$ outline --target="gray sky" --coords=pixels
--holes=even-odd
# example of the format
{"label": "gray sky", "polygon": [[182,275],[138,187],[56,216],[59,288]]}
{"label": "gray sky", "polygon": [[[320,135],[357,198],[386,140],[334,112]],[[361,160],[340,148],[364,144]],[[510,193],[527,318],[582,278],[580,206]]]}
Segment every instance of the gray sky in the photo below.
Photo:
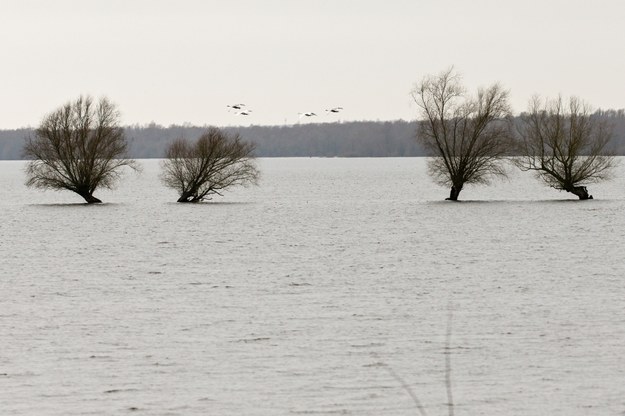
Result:
{"label": "gray sky", "polygon": [[[440,72],[454,64],[470,91],[497,81],[510,90],[514,112],[523,111],[531,95],[578,95],[596,108],[625,108],[625,1],[617,0],[147,0],[0,0],[0,128],[36,126],[44,115],[81,94],[106,95],[121,108],[124,125],[137,123],[237,125],[297,123],[299,112],[313,111],[320,115],[314,121],[415,119],[417,110],[408,93],[425,74]],[[254,111],[247,117],[228,112],[226,105],[244,102]],[[339,116],[326,116],[324,110],[338,105],[345,108]]]}

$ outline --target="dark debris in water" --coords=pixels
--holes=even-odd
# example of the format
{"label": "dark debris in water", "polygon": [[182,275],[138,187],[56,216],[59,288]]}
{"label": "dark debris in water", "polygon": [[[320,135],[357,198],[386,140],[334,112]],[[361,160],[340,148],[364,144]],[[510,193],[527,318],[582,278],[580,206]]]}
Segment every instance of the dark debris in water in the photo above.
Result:
{"label": "dark debris in water", "polygon": [[130,392],[137,391],[137,389],[129,388],[131,389],[115,389],[105,390],[104,393],[107,394],[113,394],[123,392]]}
{"label": "dark debris in water", "polygon": [[352,344],[351,347],[354,348],[363,348],[378,347],[382,347],[386,345],[383,343],[371,342],[373,343],[363,344]]}
{"label": "dark debris in water", "polygon": [[386,366],[386,364],[382,362],[373,362],[375,363],[367,364],[366,364],[362,366],[366,368],[375,367],[382,367]]}
{"label": "dark debris in water", "polygon": [[235,341],[238,342],[249,343],[256,342],[268,341],[271,339],[268,337],[256,337],[258,338],[242,339]]}

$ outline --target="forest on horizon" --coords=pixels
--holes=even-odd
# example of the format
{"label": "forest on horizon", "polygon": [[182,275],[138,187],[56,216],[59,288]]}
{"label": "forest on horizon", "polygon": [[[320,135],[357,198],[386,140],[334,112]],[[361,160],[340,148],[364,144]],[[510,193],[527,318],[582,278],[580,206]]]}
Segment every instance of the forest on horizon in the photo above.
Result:
{"label": "forest on horizon", "polygon": [[[426,152],[416,139],[417,121],[394,120],[396,121],[361,121],[322,123],[312,123],[278,126],[265,126],[227,127],[221,128],[230,133],[238,133],[242,138],[256,144],[256,157],[406,157],[425,156]],[[179,125],[162,126],[154,123],[146,125],[132,125],[123,127],[130,145],[129,157],[137,159],[152,158],[162,158],[168,145],[174,140],[181,137],[194,140],[207,130],[208,126]],[[9,130],[0,130],[0,160],[21,160],[25,138],[34,133],[33,127]],[[608,119],[614,130],[613,138],[610,148],[618,155],[625,155],[625,110],[598,110],[594,116]]]}

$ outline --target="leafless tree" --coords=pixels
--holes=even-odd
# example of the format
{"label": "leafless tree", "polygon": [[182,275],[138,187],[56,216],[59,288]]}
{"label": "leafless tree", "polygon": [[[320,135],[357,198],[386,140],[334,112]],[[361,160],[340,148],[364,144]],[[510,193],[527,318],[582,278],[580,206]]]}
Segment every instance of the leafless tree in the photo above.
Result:
{"label": "leafless tree", "polygon": [[575,97],[571,97],[567,106],[560,97],[552,100],[535,97],[530,102],[528,112],[521,115],[521,121],[518,128],[518,141],[521,157],[515,159],[515,163],[524,171],[534,171],[548,186],[575,194],[581,200],[592,199],[585,185],[608,179],[616,162],[613,154],[606,148],[612,137],[612,129],[608,119],[593,115],[588,105]]}
{"label": "leafless tree", "polygon": [[411,94],[420,109],[420,116],[418,138],[433,157],[428,162],[428,172],[438,184],[452,188],[448,200],[457,200],[459,195],[465,184],[487,184],[493,176],[507,176],[502,159],[509,154],[511,147],[510,120],[510,110],[508,102],[508,92],[496,83],[485,89],[479,89],[476,97],[467,97],[458,75],[451,68],[435,76],[427,76],[414,89]]}
{"label": "leafless tree", "polygon": [[168,148],[165,159],[162,163],[162,170],[161,179],[165,185],[178,191],[180,196],[177,202],[199,202],[214,194],[221,195],[221,191],[232,186],[241,185],[256,184],[259,177],[259,172],[255,165],[253,153],[254,149],[253,144],[243,141],[238,134],[230,135],[215,127],[210,127],[194,144],[183,138],[175,140]]}
{"label": "leafless tree", "polygon": [[128,147],[123,131],[119,124],[119,113],[115,105],[105,98],[101,98],[96,104],[91,97],[80,97],[76,101],[68,103],[44,117],[40,125],[32,136],[27,137],[24,152],[25,158],[30,159],[26,167],[27,180],[25,185],[44,189],[69,190],[79,194],[88,203],[99,203],[102,201],[92,195],[98,187],[112,188],[120,177],[122,167],[127,166],[137,169],[136,161],[126,158]]}

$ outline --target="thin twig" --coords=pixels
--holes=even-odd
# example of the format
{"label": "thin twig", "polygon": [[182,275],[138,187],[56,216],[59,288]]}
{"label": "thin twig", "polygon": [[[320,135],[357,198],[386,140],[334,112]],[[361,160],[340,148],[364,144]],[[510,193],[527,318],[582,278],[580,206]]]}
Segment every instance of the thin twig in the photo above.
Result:
{"label": "thin twig", "polygon": [[[449,300],[448,309],[448,315],[446,333],[445,347],[444,351],[445,357],[445,379],[447,398],[448,416],[454,416],[454,404],[452,391],[451,370],[451,345],[452,327],[453,313],[452,302]],[[405,380],[394,371],[392,367],[381,361],[382,365],[396,381],[398,381],[402,387],[409,395],[422,416],[428,416],[423,406],[411,387],[407,384]],[[379,360],[379,356],[375,353],[371,353],[375,358]]]}
{"label": "thin twig", "polygon": [[452,321],[453,313],[451,301],[450,300],[448,307],[448,315],[446,336],[445,351],[445,374],[446,386],[448,402],[448,412],[449,416],[454,416],[454,407],[452,391],[451,376],[451,352],[450,347],[452,331]]}
{"label": "thin twig", "polygon": [[[404,390],[408,393],[417,408],[422,416],[428,416],[424,408],[416,395],[409,385],[405,381],[402,377],[397,374],[388,364],[382,363],[383,366],[395,380],[399,382]],[[373,353],[373,356],[379,359],[377,354]]]}

